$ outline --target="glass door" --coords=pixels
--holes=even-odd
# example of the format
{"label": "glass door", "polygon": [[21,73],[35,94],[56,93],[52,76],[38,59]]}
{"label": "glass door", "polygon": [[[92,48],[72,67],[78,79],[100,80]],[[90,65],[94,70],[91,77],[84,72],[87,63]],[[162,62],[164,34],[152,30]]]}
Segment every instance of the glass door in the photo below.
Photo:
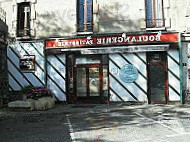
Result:
{"label": "glass door", "polygon": [[92,102],[95,101],[100,101],[102,96],[101,94],[102,90],[101,84],[102,78],[101,71],[102,73],[100,65],[78,65],[76,71],[76,94],[77,100],[84,100]]}
{"label": "glass door", "polygon": [[66,85],[68,102],[71,103],[103,103],[108,102],[108,83],[109,85],[108,76],[108,66],[107,55],[78,55],[71,54],[67,55],[67,87]]}
{"label": "glass door", "polygon": [[167,103],[168,99],[168,85],[167,62],[167,56],[166,52],[152,52],[148,53],[148,99],[149,103],[154,103],[160,104]]}
{"label": "glass door", "polygon": [[87,89],[86,78],[87,78],[86,73],[86,68],[85,68],[79,67],[81,68],[77,68],[77,80],[76,78],[77,86],[76,84],[77,88],[76,89],[77,93],[77,97],[86,97],[87,95],[87,91],[86,87]]}
{"label": "glass door", "polygon": [[100,68],[98,67],[90,67],[89,70],[89,79],[88,77],[89,81],[89,97],[98,96],[100,95],[100,79],[99,81],[100,73]]}

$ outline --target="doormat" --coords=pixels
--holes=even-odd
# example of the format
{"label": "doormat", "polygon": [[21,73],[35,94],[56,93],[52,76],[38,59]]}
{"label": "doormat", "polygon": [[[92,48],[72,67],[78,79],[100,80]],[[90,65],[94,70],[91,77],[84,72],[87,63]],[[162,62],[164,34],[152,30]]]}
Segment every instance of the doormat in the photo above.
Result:
{"label": "doormat", "polygon": [[75,106],[71,106],[71,108],[93,108],[97,105],[73,105]]}

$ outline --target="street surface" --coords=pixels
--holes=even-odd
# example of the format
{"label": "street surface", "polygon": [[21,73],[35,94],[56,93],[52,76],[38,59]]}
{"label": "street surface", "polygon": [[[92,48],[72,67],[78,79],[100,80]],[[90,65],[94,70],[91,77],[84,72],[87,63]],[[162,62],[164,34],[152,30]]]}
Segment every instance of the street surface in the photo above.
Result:
{"label": "street surface", "polygon": [[123,104],[101,105],[60,105],[60,104],[51,110],[38,112],[16,111],[4,110],[0,111],[0,142],[190,142],[190,106],[170,105],[129,105]]}

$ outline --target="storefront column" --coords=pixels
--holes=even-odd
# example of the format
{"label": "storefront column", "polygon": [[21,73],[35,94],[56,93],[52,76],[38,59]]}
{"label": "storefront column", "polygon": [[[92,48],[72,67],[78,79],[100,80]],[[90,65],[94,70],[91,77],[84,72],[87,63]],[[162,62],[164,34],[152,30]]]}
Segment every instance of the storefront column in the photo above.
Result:
{"label": "storefront column", "polygon": [[182,55],[182,47],[181,40],[181,36],[178,37],[180,38],[179,41],[181,42],[178,43],[179,51],[179,66],[180,80],[180,103],[183,104],[184,104],[184,98],[183,95],[184,97],[183,92],[183,69],[182,60],[183,62]]}

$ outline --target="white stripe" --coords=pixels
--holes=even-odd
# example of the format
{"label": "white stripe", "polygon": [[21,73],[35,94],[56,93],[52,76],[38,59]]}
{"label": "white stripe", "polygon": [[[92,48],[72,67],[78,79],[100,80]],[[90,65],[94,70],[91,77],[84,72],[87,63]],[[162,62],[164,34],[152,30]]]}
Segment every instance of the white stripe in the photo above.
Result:
{"label": "white stripe", "polygon": [[176,62],[177,61],[179,64],[179,51],[175,49],[172,49],[167,52],[172,58],[173,56],[173,60],[174,58]]}
{"label": "white stripe", "polygon": [[[168,55],[168,68],[170,71],[174,71],[171,73],[174,73],[178,78],[179,76],[179,65],[175,62],[173,61],[175,60],[171,59]],[[169,72],[169,71],[168,70],[168,72]]]}
{"label": "white stripe", "polygon": [[136,53],[143,61],[147,63],[146,54],[147,53]]}
{"label": "white stripe", "polygon": [[23,76],[15,67],[8,59],[8,69],[13,76],[15,77],[18,82],[21,82],[19,83],[23,86],[29,85],[29,83]]}
{"label": "white stripe", "polygon": [[48,77],[47,81],[47,85],[50,90],[51,88],[51,90],[60,101],[66,101],[66,94],[65,96],[64,92],[63,92],[58,88],[61,87],[59,88],[63,88],[61,89],[65,91],[65,86],[60,86],[58,87],[52,80]]}
{"label": "white stripe", "polygon": [[173,87],[174,89],[175,87],[175,89],[180,95],[180,81],[174,76],[169,72],[169,76],[168,74],[169,78],[169,85]]}
{"label": "white stripe", "polygon": [[39,80],[37,79],[36,75],[35,77],[32,73],[24,73],[25,77],[29,80],[30,80],[30,81],[33,85],[41,87],[42,86],[44,85],[42,83],[40,83],[45,81],[43,80],[40,81],[42,82],[39,81],[41,79],[39,77]]}
{"label": "white stripe", "polygon": [[73,127],[72,126],[68,115],[66,115],[67,121],[67,122],[69,126],[70,135],[72,142],[76,142],[75,139],[76,139],[74,133]]}
{"label": "white stripe", "polygon": [[[40,42],[35,43],[37,42],[33,43],[31,43],[34,47],[30,47],[33,48],[35,47],[38,51],[39,51],[41,55],[45,56],[42,54],[44,54],[43,52],[44,50],[43,51],[44,44]],[[30,46],[31,46],[31,45],[30,44]]]}
{"label": "white stripe", "polygon": [[177,133],[178,134],[183,134],[183,131],[182,133],[174,129],[173,129],[170,127],[166,125],[159,121],[157,121],[153,119],[147,117],[139,113],[135,112],[136,115],[137,113],[137,115],[142,117],[146,119],[148,119],[158,124],[162,125],[162,126],[167,128]]}
{"label": "white stripe", "polygon": [[147,68],[146,70],[147,66],[144,62],[143,62],[134,54],[121,54],[124,56],[120,58],[124,59],[123,58],[123,57],[137,68],[139,71],[140,72],[146,77],[147,77]]}
{"label": "white stripe", "polygon": [[[114,92],[110,89],[110,101],[122,101]],[[120,95],[120,97],[121,97],[121,96]]]}
{"label": "white stripe", "polygon": [[[180,97],[177,93],[176,95],[176,92],[172,91],[174,90],[170,88],[172,87],[169,87],[169,101],[180,101]],[[179,94],[180,94],[180,93],[179,92]]]}
{"label": "white stripe", "polygon": [[186,135],[190,135],[190,133],[189,133],[183,132],[185,133],[178,134],[174,135],[176,134],[167,136],[165,137],[170,137],[168,138],[173,137],[174,137]]}
{"label": "white stripe", "polygon": [[[117,92],[120,97],[125,101],[137,101],[126,91],[128,90],[124,90],[126,89],[121,86],[120,85],[114,78],[113,79],[111,75],[110,77],[110,86],[113,90]],[[111,100],[114,101],[118,101],[116,100]],[[132,91],[131,93],[133,93]],[[140,92],[139,94],[141,94]],[[138,97],[137,99],[139,99]]]}
{"label": "white stripe", "polygon": [[66,63],[59,58],[62,62],[59,61],[56,57],[51,55],[52,56],[48,56],[47,59],[50,64],[49,65],[51,68],[51,65],[56,69],[58,70],[60,74],[62,74],[63,77],[65,77],[66,72],[66,68],[64,64],[61,64],[63,63],[61,62]]}
{"label": "white stripe", "polygon": [[[65,57],[66,59],[65,54],[62,55],[55,55],[57,56],[56,60],[57,59],[57,57],[60,61],[58,61],[62,64],[63,63],[64,63],[64,66],[67,64],[65,63],[66,61]],[[61,61],[63,61],[61,62],[60,62]]]}

